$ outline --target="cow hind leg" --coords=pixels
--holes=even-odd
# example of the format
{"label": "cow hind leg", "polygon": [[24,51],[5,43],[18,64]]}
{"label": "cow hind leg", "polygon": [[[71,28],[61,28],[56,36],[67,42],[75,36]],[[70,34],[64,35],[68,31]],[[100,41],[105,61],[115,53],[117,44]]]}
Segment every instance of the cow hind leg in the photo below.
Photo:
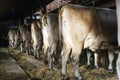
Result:
{"label": "cow hind leg", "polygon": [[23,43],[21,43],[20,46],[20,51],[23,52]]}
{"label": "cow hind leg", "polygon": [[27,42],[25,42],[26,54],[29,55],[29,43]]}
{"label": "cow hind leg", "polygon": [[37,59],[39,59],[39,53],[37,49],[35,49],[34,52],[34,57]]}
{"label": "cow hind leg", "polygon": [[39,54],[39,50],[37,48],[36,53],[36,58],[39,59],[40,58]]}
{"label": "cow hind leg", "polygon": [[11,48],[11,44],[12,44],[10,39],[9,41],[9,45]]}
{"label": "cow hind leg", "polygon": [[30,55],[32,55],[31,52],[31,47],[30,44],[28,50]]}
{"label": "cow hind leg", "polygon": [[34,51],[33,54],[36,59],[36,49],[32,50]]}
{"label": "cow hind leg", "polygon": [[61,66],[58,59],[60,57],[56,56],[55,56],[54,60],[55,58],[55,63],[57,67],[58,70],[59,68],[60,70]]}
{"label": "cow hind leg", "polygon": [[14,48],[14,43],[12,41],[12,48]]}
{"label": "cow hind leg", "polygon": [[67,50],[64,46],[61,52],[62,60],[62,80],[68,80],[68,77],[66,76],[67,72],[67,62],[70,52],[71,49],[67,48]]}
{"label": "cow hind leg", "polygon": [[[75,57],[74,55],[73,63],[74,63],[75,75],[75,79],[78,80],[82,80],[82,77],[79,70],[79,56],[81,55],[76,55]],[[80,53],[76,53],[74,54],[78,54]]]}
{"label": "cow hind leg", "polygon": [[63,55],[62,56],[62,80],[66,80],[67,67],[67,62],[68,56],[66,54],[65,56],[62,50]]}
{"label": "cow hind leg", "polygon": [[55,51],[54,52],[53,56],[54,54],[53,61],[57,67],[58,70],[59,68],[60,70],[61,66],[58,59],[59,57],[58,53]]}
{"label": "cow hind leg", "polygon": [[29,55],[29,50],[27,46],[26,49],[26,54]]}
{"label": "cow hind leg", "polygon": [[51,70],[53,69],[52,66],[53,59],[52,52],[48,52],[48,69]]}
{"label": "cow hind leg", "polygon": [[108,70],[111,74],[113,72],[113,68],[112,63],[114,59],[114,55],[113,52],[109,51],[108,51],[109,63]]}
{"label": "cow hind leg", "polygon": [[36,52],[36,47],[37,46],[33,45],[33,55],[36,59],[36,54],[37,50]]}

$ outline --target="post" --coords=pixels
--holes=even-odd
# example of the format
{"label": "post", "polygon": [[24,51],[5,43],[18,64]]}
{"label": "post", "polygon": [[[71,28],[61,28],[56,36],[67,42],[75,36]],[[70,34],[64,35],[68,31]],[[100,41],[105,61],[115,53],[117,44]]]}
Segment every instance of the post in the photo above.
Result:
{"label": "post", "polygon": [[117,14],[118,26],[118,44],[120,47],[120,34],[119,36],[120,32],[120,0],[116,0],[116,8]]}
{"label": "post", "polygon": [[[120,46],[120,0],[116,0],[116,5],[117,17],[118,29],[117,33],[118,41],[118,46]],[[118,58],[116,63],[116,67],[118,78],[120,80],[120,53],[119,51]]]}

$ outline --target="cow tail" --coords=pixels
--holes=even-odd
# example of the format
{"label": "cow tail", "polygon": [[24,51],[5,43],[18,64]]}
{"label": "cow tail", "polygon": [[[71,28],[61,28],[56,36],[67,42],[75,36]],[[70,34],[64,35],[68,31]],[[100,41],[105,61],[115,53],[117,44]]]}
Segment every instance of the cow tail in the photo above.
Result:
{"label": "cow tail", "polygon": [[47,14],[46,14],[44,15],[43,15],[42,19],[42,23],[43,25],[41,26],[46,26],[47,22]]}
{"label": "cow tail", "polygon": [[63,39],[62,34],[62,29],[63,25],[62,20],[63,22],[62,17],[63,7],[59,12],[59,45],[60,49],[59,47],[60,51],[62,48],[62,37]]}

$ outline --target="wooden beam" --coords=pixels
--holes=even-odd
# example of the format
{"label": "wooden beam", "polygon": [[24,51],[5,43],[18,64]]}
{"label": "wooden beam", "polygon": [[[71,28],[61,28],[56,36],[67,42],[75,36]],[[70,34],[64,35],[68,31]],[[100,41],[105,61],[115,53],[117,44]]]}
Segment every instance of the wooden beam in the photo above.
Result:
{"label": "wooden beam", "polygon": [[73,0],[55,0],[46,6],[47,12],[50,12],[66,4],[72,1]]}
{"label": "wooden beam", "polygon": [[80,4],[81,3],[80,0],[72,0],[72,2],[70,3],[76,4]]}
{"label": "wooden beam", "polygon": [[99,4],[96,6],[106,8],[115,7],[116,5],[115,0],[111,0],[105,3]]}

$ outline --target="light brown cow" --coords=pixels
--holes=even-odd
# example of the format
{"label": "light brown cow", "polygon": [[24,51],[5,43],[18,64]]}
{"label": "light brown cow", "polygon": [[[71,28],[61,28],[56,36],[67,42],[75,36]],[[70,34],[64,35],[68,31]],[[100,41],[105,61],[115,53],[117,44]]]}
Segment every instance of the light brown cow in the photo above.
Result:
{"label": "light brown cow", "polygon": [[20,37],[19,30],[16,30],[16,32],[14,36],[14,48],[18,48],[19,50],[20,46]]}
{"label": "light brown cow", "polygon": [[8,33],[9,45],[10,46],[13,48],[14,48],[14,39],[16,32],[16,30],[14,29],[9,29]]}
{"label": "light brown cow", "polygon": [[[42,32],[41,28],[39,28],[36,22],[35,22],[31,24],[31,34],[33,43],[32,44],[34,51],[34,56],[39,59],[40,56],[38,55],[40,54],[39,51],[42,50],[43,39],[42,38]],[[39,26],[41,26],[40,24]]]}
{"label": "light brown cow", "polygon": [[42,18],[42,27],[43,39],[44,49],[44,53],[47,53],[45,55],[49,56],[47,57],[48,59],[48,67],[51,71],[52,68],[52,66],[53,58],[54,58],[57,64],[57,67],[60,67],[58,61],[58,47],[59,35],[57,34],[59,34],[58,30],[59,32],[58,27],[58,15],[56,14],[51,13],[44,15]]}
{"label": "light brown cow", "polygon": [[[114,58],[112,54],[113,54],[112,51],[109,51],[108,46],[103,45],[104,42],[107,43],[112,46],[117,44],[117,33],[116,20],[115,11],[108,9],[103,9],[97,8],[95,12],[95,9],[91,7],[88,7],[79,5],[75,5],[69,4],[71,5],[67,5],[62,8],[59,14],[59,32],[60,40],[61,40],[63,44],[63,48],[61,53],[62,57],[62,75],[64,79],[65,77],[67,72],[66,67],[68,58],[71,52],[71,56],[73,59],[75,71],[75,76],[78,80],[82,79],[81,75],[79,71],[79,57],[81,53],[83,48],[88,48],[97,53],[97,49],[98,50],[102,48],[107,48],[108,50],[109,55],[110,55],[109,59],[110,63],[110,69],[112,65],[111,65],[113,58]],[[99,19],[99,21],[101,25],[99,25],[98,21]],[[115,41],[115,44],[110,44],[113,43],[114,43]],[[97,11],[97,15],[96,13]]]}
{"label": "light brown cow", "polygon": [[20,27],[19,25],[20,35],[22,40],[21,43],[21,51],[23,51],[23,47],[26,51],[26,54],[31,54],[31,49],[30,51],[31,47],[30,49],[31,45],[31,35],[29,30],[28,30],[26,25],[21,25]]}

